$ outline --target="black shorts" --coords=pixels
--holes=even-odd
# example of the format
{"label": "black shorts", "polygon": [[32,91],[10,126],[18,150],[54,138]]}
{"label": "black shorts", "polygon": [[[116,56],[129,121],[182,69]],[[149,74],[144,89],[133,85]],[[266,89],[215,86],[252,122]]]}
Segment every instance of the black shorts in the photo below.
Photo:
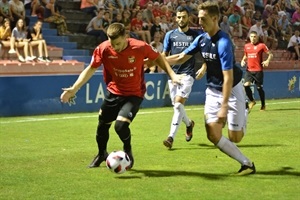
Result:
{"label": "black shorts", "polygon": [[250,82],[260,86],[263,85],[263,78],[264,76],[263,71],[259,71],[255,72],[246,71],[244,81],[246,82]]}
{"label": "black shorts", "polygon": [[102,118],[106,123],[111,122],[116,120],[117,116],[121,116],[130,119],[132,122],[138,111],[143,100],[143,98],[135,96],[121,96],[113,94],[108,91],[104,100],[101,106],[102,114]]}

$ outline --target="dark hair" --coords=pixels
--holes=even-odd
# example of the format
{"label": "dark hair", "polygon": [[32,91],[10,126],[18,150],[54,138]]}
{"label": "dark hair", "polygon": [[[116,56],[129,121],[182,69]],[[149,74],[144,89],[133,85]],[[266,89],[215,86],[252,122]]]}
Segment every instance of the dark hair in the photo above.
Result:
{"label": "dark hair", "polygon": [[118,23],[116,22],[109,25],[109,26],[107,30],[107,36],[112,40],[116,39],[121,36],[125,36],[125,27],[122,23]]}
{"label": "dark hair", "polygon": [[176,12],[187,12],[188,16],[189,14],[189,10],[184,6],[179,6],[176,10]]}
{"label": "dark hair", "polygon": [[217,3],[209,1],[205,1],[207,2],[202,3],[198,6],[198,10],[206,10],[208,13],[208,15],[213,16],[218,16],[219,19],[220,14],[219,7]]}

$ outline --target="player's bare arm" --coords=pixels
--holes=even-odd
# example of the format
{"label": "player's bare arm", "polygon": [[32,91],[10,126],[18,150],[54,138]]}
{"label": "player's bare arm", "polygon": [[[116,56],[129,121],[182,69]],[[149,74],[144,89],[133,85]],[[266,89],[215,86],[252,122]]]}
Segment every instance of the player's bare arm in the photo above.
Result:
{"label": "player's bare arm", "polygon": [[157,59],[152,62],[156,63],[154,64],[160,67],[168,74],[174,83],[176,83],[181,84],[181,80],[184,75],[185,74],[181,75],[177,75],[172,69],[170,65],[167,61],[165,57],[161,55],[159,55]]}
{"label": "player's bare arm", "polygon": [[223,99],[222,103],[221,108],[218,113],[219,123],[223,123],[225,126],[226,120],[227,122],[228,105],[228,101],[231,94],[233,82],[233,69],[229,69],[231,70],[223,70],[223,85],[222,89]]}
{"label": "player's bare arm", "polygon": [[241,61],[241,67],[245,67],[246,65],[246,61],[244,61],[248,58],[247,57],[244,53],[244,55]]}
{"label": "player's bare arm", "polygon": [[69,102],[70,98],[74,97],[78,90],[91,78],[97,69],[96,68],[92,68],[90,65],[82,71],[75,83],[71,87],[67,88],[62,88],[63,92],[60,97],[61,102],[65,103]]}
{"label": "player's bare arm", "polygon": [[268,53],[267,51],[268,57],[265,61],[262,62],[262,66],[264,67],[268,67],[270,62],[273,57],[273,54],[269,51]]}
{"label": "player's bare arm", "polygon": [[206,63],[204,62],[201,67],[196,73],[196,78],[195,76],[196,80],[199,80],[205,75],[207,67]]}
{"label": "player's bare arm", "polygon": [[183,53],[179,54],[177,54],[171,55],[166,57],[166,59],[170,65],[181,64],[185,63],[188,60],[193,56],[191,55],[187,55]]}

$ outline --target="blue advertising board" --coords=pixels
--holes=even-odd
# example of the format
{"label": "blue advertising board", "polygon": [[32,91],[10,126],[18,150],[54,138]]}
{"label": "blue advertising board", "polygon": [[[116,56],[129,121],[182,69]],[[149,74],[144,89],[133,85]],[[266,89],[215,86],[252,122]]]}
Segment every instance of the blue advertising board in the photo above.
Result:
{"label": "blue advertising board", "polygon": [[[76,105],[69,106],[68,104],[62,104],[59,99],[63,87],[67,87],[73,84],[79,75],[62,75],[40,76],[20,76],[0,77],[0,116],[13,116],[32,115],[56,113],[92,112],[97,112],[104,98],[106,91],[106,87],[101,74],[95,74],[86,85],[81,88],[77,94]],[[279,71],[277,72],[265,72],[264,87],[267,99],[290,98],[300,98],[300,71]],[[169,98],[168,79],[167,74],[146,74],[145,77],[147,89],[144,100],[142,104],[142,108],[155,107],[171,106],[171,102]],[[205,98],[205,78],[195,81],[192,92],[186,104],[191,105],[204,104]],[[259,99],[257,92],[254,88],[255,98]]]}

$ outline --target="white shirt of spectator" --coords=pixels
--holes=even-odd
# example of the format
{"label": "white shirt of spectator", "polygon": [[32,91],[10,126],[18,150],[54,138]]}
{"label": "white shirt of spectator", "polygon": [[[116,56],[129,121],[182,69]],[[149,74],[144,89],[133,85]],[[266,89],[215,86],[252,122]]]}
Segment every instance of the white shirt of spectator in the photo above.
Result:
{"label": "white shirt of spectator", "polygon": [[297,37],[294,35],[290,38],[287,48],[294,46],[293,44],[296,43],[300,44],[300,37]]}

